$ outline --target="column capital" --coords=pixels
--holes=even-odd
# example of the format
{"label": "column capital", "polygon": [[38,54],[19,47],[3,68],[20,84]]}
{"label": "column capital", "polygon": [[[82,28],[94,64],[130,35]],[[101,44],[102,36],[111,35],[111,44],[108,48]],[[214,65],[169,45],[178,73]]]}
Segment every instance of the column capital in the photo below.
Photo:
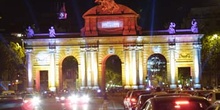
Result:
{"label": "column capital", "polygon": [[33,51],[33,49],[31,48],[27,48],[29,49],[25,49],[25,53],[32,53]]}
{"label": "column capital", "polygon": [[143,50],[143,45],[139,44],[141,45],[124,45],[124,50],[131,50],[129,51],[133,50],[137,51],[138,50]]}
{"label": "column capital", "polygon": [[199,43],[193,43],[193,48],[196,49],[201,49],[202,47],[203,46]]}
{"label": "column capital", "polygon": [[169,46],[169,50],[175,50],[176,46],[175,45],[171,45],[171,43]]}
{"label": "column capital", "polygon": [[56,49],[49,49],[50,54],[51,53],[55,53],[56,51]]}
{"label": "column capital", "polygon": [[94,52],[98,51],[98,47],[93,47],[89,46],[91,47],[80,47],[80,51],[83,52]]}

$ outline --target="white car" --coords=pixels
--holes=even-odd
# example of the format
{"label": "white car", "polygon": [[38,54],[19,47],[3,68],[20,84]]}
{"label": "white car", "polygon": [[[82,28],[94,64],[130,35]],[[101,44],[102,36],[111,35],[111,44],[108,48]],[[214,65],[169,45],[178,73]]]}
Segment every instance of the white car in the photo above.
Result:
{"label": "white car", "polygon": [[33,105],[34,106],[38,106],[40,103],[41,102],[39,96],[37,96],[33,94],[25,94],[23,98],[23,102],[29,104]]}
{"label": "white car", "polygon": [[220,91],[214,91],[212,92],[211,92],[207,94],[206,93],[206,97],[208,100],[209,101],[213,104],[216,103],[218,103],[216,104],[220,103]]}

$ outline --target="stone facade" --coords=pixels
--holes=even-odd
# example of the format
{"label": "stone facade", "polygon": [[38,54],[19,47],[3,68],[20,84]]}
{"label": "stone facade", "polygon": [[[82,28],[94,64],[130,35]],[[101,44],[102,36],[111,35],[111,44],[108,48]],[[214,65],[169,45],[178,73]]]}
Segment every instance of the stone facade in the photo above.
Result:
{"label": "stone facade", "polygon": [[[191,86],[198,88],[200,88],[200,77],[201,73],[200,66],[201,65],[200,58],[200,53],[201,47],[200,40],[204,34],[192,33],[190,28],[188,29],[176,29],[175,33],[169,34],[168,30],[159,30],[154,32],[154,35],[149,35],[147,31],[142,31],[140,27],[137,24],[138,14],[132,10],[125,6],[118,4],[117,10],[109,12],[104,11],[98,6],[92,8],[84,14],[85,24],[84,28],[82,28],[81,33],[56,33],[56,37],[51,38],[48,33],[36,33],[33,37],[24,39],[25,48],[26,50],[28,74],[28,89],[33,89],[39,91],[43,89],[49,89],[53,91],[69,88],[68,83],[76,85],[75,88],[83,88],[100,89],[104,90],[106,81],[106,63],[107,59],[114,55],[119,57],[121,63],[122,87],[129,89],[142,89],[149,86],[158,86],[159,83],[156,84],[153,76],[160,74],[163,76],[160,82],[166,83],[171,88],[176,88],[178,84],[178,80],[179,68],[185,67],[188,68],[188,73],[192,78],[193,81]],[[63,64],[66,60],[67,56],[75,60],[75,65],[74,63],[75,70],[70,71],[70,74],[75,74],[66,79],[64,78],[68,72],[64,72],[63,68]],[[43,74],[47,76],[47,79],[42,79]],[[150,82],[146,82],[146,77],[148,77]]]}

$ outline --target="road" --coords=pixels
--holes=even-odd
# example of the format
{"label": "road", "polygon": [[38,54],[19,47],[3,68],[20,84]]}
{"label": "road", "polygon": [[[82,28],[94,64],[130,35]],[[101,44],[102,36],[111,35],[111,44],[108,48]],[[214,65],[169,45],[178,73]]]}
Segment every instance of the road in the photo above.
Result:
{"label": "road", "polygon": [[42,99],[42,101],[40,107],[36,108],[36,110],[123,110],[123,104],[122,106],[123,102],[123,96],[110,96],[110,94],[106,100],[105,100],[101,97],[95,97],[91,100],[89,104],[76,104],[68,105],[68,106],[65,104],[61,103],[57,103],[54,98],[48,98]]}

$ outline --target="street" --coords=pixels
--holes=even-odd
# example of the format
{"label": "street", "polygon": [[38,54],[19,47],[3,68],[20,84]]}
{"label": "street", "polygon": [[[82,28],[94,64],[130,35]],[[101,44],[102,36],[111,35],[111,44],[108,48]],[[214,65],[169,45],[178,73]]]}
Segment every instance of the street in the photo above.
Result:
{"label": "street", "polygon": [[55,98],[46,98],[42,99],[42,101],[40,107],[37,107],[36,110],[123,110],[123,96],[111,96],[109,95],[107,99],[108,100],[105,100],[101,97],[95,97],[92,99],[91,100],[89,104],[72,104],[70,105],[62,103],[59,103],[55,101]]}

